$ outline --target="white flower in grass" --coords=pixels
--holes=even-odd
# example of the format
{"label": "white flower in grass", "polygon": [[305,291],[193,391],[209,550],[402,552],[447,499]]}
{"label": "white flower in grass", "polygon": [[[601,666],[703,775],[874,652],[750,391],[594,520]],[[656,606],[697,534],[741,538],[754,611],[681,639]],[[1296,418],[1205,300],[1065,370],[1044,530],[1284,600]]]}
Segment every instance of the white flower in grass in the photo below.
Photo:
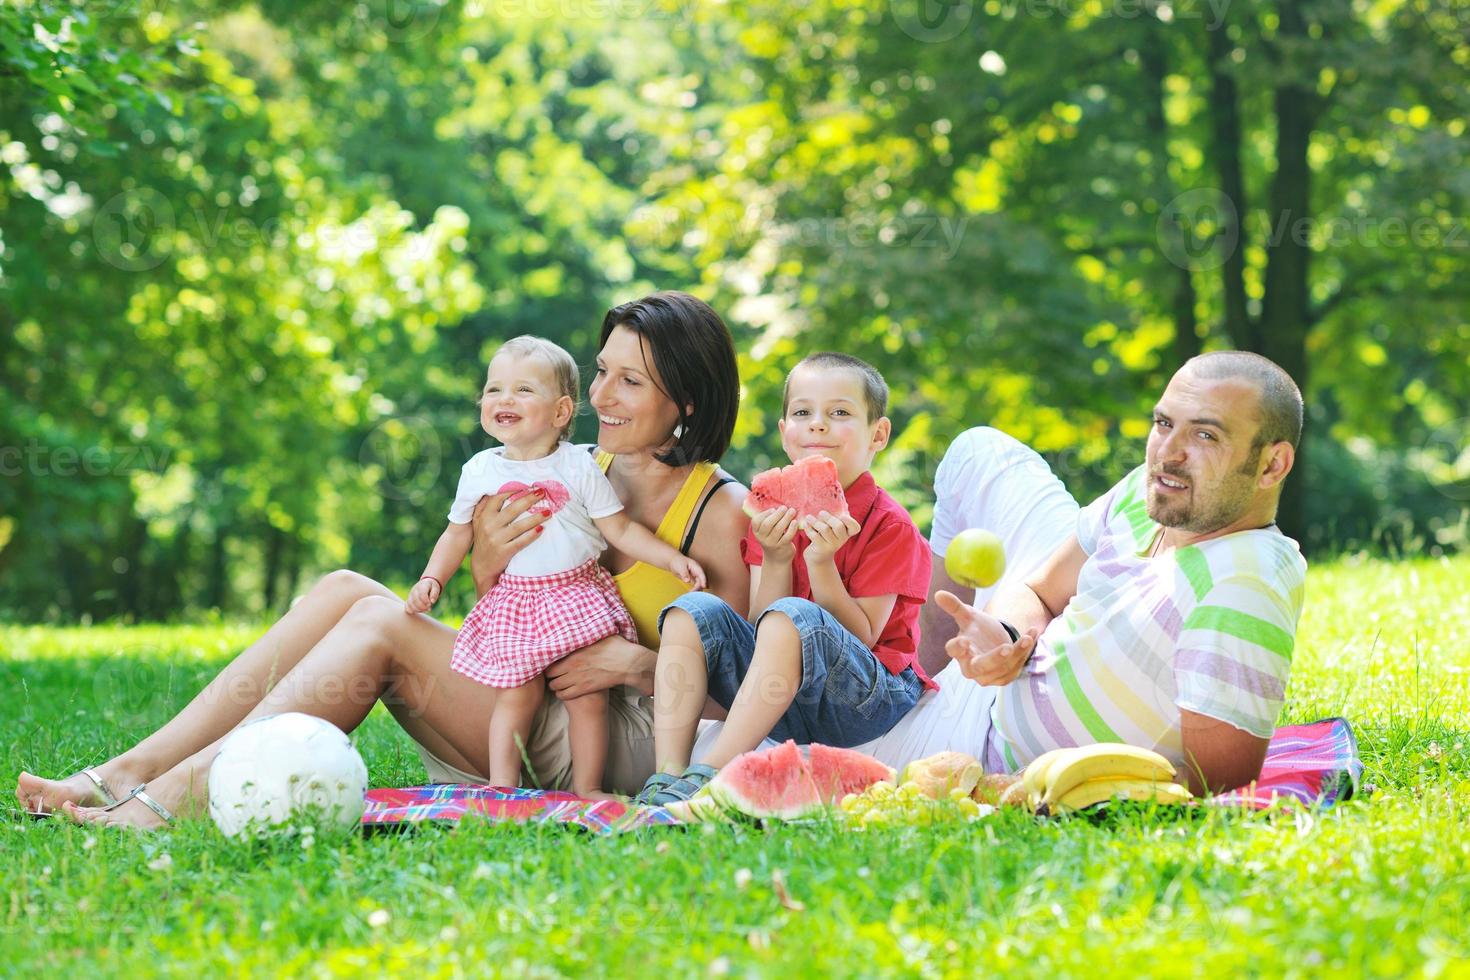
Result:
{"label": "white flower in grass", "polygon": [[367,921],[369,926],[375,929],[379,929],[383,927],[390,921],[391,917],[390,913],[384,909],[375,909],[368,917]]}
{"label": "white flower in grass", "polygon": [[753,872],[747,868],[740,868],[735,872],[734,877],[735,886],[738,890],[742,890],[747,887],[753,878]]}

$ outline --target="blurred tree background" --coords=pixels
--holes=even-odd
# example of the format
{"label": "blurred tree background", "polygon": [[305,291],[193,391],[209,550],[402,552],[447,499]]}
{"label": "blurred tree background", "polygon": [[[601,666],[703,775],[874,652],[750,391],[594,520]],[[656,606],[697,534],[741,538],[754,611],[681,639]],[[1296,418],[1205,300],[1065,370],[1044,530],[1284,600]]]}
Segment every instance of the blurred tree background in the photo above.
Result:
{"label": "blurred tree background", "polygon": [[688,288],[724,313],[741,347],[747,398],[729,468],[741,477],[779,460],[773,424],[783,372],[806,350],[840,348],[878,363],[894,389],[896,437],[877,474],[923,519],[943,448],[969,425],[995,424],[1044,451],[1077,496],[1091,497],[1140,461],[1152,401],[1183,357],[1220,346],[1256,350],[1287,366],[1308,393],[1308,438],[1281,522],[1314,555],[1359,549],[1426,554],[1465,547],[1470,500],[1470,0],[724,0],[365,0],[338,4],[0,0],[0,617],[37,620],[279,611],[313,574],[344,564],[391,582],[414,578],[441,527],[461,461],[487,444],[472,406],[489,352],[522,331],[553,337],[589,366],[602,311],[653,289]]}

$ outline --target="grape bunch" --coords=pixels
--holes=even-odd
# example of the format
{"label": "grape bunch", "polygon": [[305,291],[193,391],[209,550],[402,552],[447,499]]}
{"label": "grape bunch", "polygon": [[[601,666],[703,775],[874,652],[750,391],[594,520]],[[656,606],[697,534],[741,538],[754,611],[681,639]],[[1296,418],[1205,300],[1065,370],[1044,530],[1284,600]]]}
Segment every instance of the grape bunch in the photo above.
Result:
{"label": "grape bunch", "polygon": [[958,819],[974,820],[993,812],[993,807],[976,802],[971,796],[958,787],[950,791],[948,796],[936,799],[924,793],[920,786],[910,783],[900,785],[884,780],[875,783],[862,792],[845,795],[839,802],[839,811],[847,821],[860,829],[875,825],[894,824],[925,825]]}

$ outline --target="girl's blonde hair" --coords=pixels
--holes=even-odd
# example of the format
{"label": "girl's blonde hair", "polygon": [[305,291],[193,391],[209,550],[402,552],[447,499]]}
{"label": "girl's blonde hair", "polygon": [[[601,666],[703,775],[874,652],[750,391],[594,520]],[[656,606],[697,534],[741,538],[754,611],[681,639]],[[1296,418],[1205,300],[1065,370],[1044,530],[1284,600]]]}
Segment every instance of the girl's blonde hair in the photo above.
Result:
{"label": "girl's blonde hair", "polygon": [[[545,339],[529,335],[522,335],[506,341],[496,351],[490,361],[504,354],[519,357],[540,357],[548,363],[558,390],[558,397],[570,397],[573,403],[572,415],[560,431],[560,440],[567,441],[579,407],[579,370],[572,356],[558,345]],[[490,369],[487,364],[487,383]]]}

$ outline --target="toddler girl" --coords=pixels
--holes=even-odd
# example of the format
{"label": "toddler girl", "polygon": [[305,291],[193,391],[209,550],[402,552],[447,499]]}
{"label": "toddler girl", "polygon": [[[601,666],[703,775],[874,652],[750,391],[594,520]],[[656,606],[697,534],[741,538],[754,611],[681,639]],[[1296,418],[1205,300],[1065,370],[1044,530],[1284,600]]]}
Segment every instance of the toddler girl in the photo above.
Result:
{"label": "toddler girl", "polygon": [[[503,493],[537,495],[531,512],[550,515],[533,543],[514,556],[496,584],[474,605],[456,638],[450,668],[486,685],[500,689],[489,724],[490,784],[518,786],[522,747],[545,694],[544,668],[562,657],[615,633],[637,643],[635,627],[609,573],[598,564],[598,556],[609,541],[629,557],[666,569],[697,590],[706,586],[701,566],[626,516],[616,493],[589,453],[565,441],[576,410],[579,371],[569,353],[549,341],[524,335],[504,343],[491,360],[480,402],[481,426],[503,446],[479,452],[464,465],[448,525],[405,604],[408,614],[424,613],[433,606],[472,545],[472,511],[482,496]],[[586,798],[608,799],[601,786],[607,748],[607,691],[568,699],[573,791]]]}

